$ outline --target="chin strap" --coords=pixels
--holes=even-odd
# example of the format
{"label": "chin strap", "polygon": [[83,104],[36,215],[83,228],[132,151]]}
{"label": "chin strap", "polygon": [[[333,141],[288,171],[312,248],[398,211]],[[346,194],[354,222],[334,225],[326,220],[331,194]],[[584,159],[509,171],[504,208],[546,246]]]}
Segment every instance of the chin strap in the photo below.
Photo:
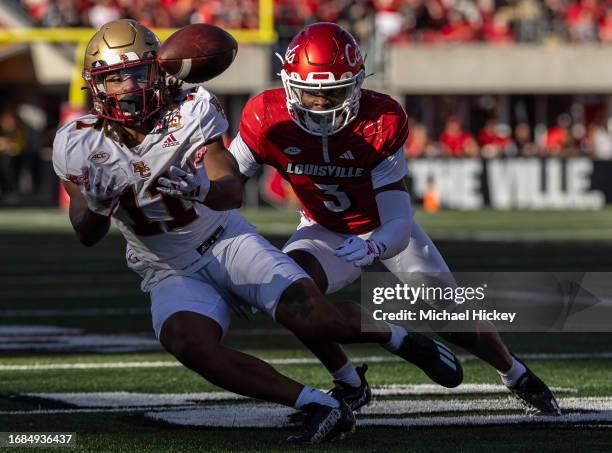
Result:
{"label": "chin strap", "polygon": [[328,140],[329,133],[328,135],[328,123],[326,120],[322,120],[321,124],[320,124],[322,132],[322,141],[323,155],[323,159],[325,163],[330,163]]}

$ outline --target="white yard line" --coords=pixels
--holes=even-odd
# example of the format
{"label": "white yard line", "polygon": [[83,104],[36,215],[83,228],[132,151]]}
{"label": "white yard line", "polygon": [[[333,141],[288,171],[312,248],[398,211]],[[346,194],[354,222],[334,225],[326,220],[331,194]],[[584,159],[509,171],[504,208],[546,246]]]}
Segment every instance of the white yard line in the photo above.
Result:
{"label": "white yard line", "polygon": [[8,325],[0,325],[0,341],[4,341],[6,339],[18,338],[20,342],[23,337],[42,336],[58,336],[82,334],[82,329],[78,328],[70,328],[54,326],[25,325],[21,324],[14,324]]}
{"label": "white yard line", "polygon": [[[126,361],[117,361],[119,362],[81,363],[60,363],[40,364],[36,363],[21,365],[0,365],[0,371],[60,370],[79,369],[100,369],[155,368],[178,367],[183,365],[175,361],[142,361],[138,362]],[[612,352],[598,352],[596,353],[536,353],[518,354],[519,357],[528,360],[573,360],[596,359],[612,359]],[[311,365],[320,363],[316,358],[303,358],[265,359],[268,363],[278,365]],[[402,359],[392,356],[366,356],[364,357],[354,357],[350,359],[355,363],[359,362],[372,363],[402,362]],[[472,355],[468,356],[459,356],[460,360],[465,361],[478,360]]]}
{"label": "white yard line", "polygon": [[[136,409],[132,407],[125,407],[121,408],[87,408],[53,409],[48,409],[32,410],[0,411],[0,416],[5,415],[39,415],[62,414],[98,413],[131,412],[135,412],[135,410],[142,410],[142,408]],[[180,410],[179,406],[176,410]]]}
{"label": "white yard line", "polygon": [[[469,415],[474,411],[520,410],[520,406],[511,399],[444,400],[415,400],[409,401],[387,400],[376,401],[371,405],[362,409],[358,414],[358,426],[445,426],[492,425],[526,423],[572,424],[587,423],[598,428],[612,429],[612,422],[612,397],[600,397],[578,398],[559,398],[560,407],[566,411],[590,411],[586,413],[569,413],[560,417],[533,417],[516,414],[506,415]],[[159,421],[186,426],[261,428],[281,428],[289,425],[288,417],[294,409],[272,404],[255,402],[231,404],[217,404],[201,406],[201,402],[194,401],[190,404],[177,405],[171,408],[161,406],[156,408],[154,404],[128,407],[116,407],[80,408],[1,411],[0,415],[38,415],[61,414],[134,412],[146,411],[145,416]],[[456,416],[436,416],[431,414],[455,412]],[[428,417],[400,417],[405,415],[413,416],[421,414]],[[387,418],[377,418],[377,416],[387,416]],[[169,397],[174,395],[160,395]]]}
{"label": "white yard line", "polygon": [[[514,404],[502,404],[497,400],[400,401],[380,401],[358,415],[358,425],[373,426],[429,426],[492,425],[522,423],[548,423],[559,424],[593,422],[612,422],[612,398],[569,398],[560,400],[561,407],[569,410],[602,411],[582,414],[573,413],[559,417],[533,417],[522,415],[469,415],[469,412],[477,410],[513,410],[519,408]],[[188,426],[262,428],[277,428],[290,425],[287,418],[293,409],[267,404],[242,404],[216,405],[185,410],[152,411],[144,415],[150,418],[174,424]],[[436,412],[456,412],[457,416],[437,416],[401,418],[400,415],[430,414]],[[395,416],[388,418],[371,417],[378,415]]]}
{"label": "white yard line", "polygon": [[[532,417],[524,415],[493,415],[471,416],[443,417],[405,418],[396,418],[392,419],[384,418],[368,418],[358,420],[357,424],[360,426],[392,426],[415,427],[458,426],[476,426],[522,424],[551,424],[555,425],[572,424],[579,424],[587,422],[612,422],[612,411],[599,412],[580,414],[570,414],[557,417],[548,416],[544,417]],[[612,429],[612,425],[599,425],[605,428]]]}
{"label": "white yard line", "polygon": [[64,309],[4,309],[0,310],[0,318],[5,317],[9,317],[13,318],[20,317],[28,318],[45,317],[90,317],[116,315],[138,315],[150,313],[150,309],[146,307],[131,307],[101,308],[86,308]]}
{"label": "white yard line", "polygon": [[99,363],[77,363],[55,364],[43,364],[21,365],[0,365],[0,371],[28,371],[51,370],[72,370],[95,369],[117,369],[140,368],[154,368],[177,367],[183,366],[179,362],[163,361],[150,361],[146,362],[121,362]]}
{"label": "white yard line", "polygon": [[[169,406],[197,405],[208,402],[247,400],[248,398],[229,392],[171,393],[104,392],[71,392],[69,393],[27,393],[22,396],[39,400],[49,400],[65,404],[69,404],[83,408],[109,408]],[[431,384],[376,386],[372,389],[373,395],[386,397],[403,396],[473,395],[478,396],[499,394],[509,396],[508,389],[504,385],[484,384],[464,384],[456,388],[450,389]],[[419,400],[389,402],[389,405],[402,405],[400,410],[408,410],[412,406],[427,411],[429,407],[435,407],[434,412],[439,411],[436,401],[423,403]],[[504,399],[500,400],[486,399],[486,406],[502,404],[497,409],[520,408],[513,400]],[[553,388],[557,394],[577,393],[576,388]],[[612,405],[612,398],[596,398],[597,403]],[[384,407],[388,408],[387,401],[378,401],[373,404],[372,408]],[[462,405],[465,400],[456,400],[458,405]],[[440,405],[447,405],[447,401],[440,401]],[[572,399],[565,399],[572,404],[576,402]],[[589,400],[584,398],[579,401]]]}

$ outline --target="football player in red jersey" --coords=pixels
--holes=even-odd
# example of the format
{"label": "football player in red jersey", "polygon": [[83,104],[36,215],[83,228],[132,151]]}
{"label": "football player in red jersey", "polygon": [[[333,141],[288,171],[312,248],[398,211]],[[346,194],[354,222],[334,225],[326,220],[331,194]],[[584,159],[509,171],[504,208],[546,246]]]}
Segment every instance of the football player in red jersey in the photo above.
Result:
{"label": "football player in red jersey", "polygon": [[[365,75],[364,61],[357,43],[349,33],[334,23],[318,23],[306,27],[290,42],[283,61],[281,75],[284,89],[267,90],[249,100],[242,114],[239,133],[230,147],[245,181],[263,164],[271,165],[291,184],[300,202],[303,216],[297,230],[283,248],[315,281],[322,291],[329,293],[339,290],[358,278],[362,267],[380,261],[391,273],[433,272],[450,274],[447,265],[431,240],[415,221],[404,179],[408,171],[402,148],[408,134],[408,121],[404,109],[389,96],[361,88]],[[473,333],[440,333],[442,337],[466,349],[494,367],[499,373],[503,382],[532,414],[560,414],[555,397],[545,384],[508,351],[497,332],[481,324]],[[355,409],[368,401],[364,369],[355,369],[339,345],[311,339],[305,342],[330,371],[336,384],[332,394],[342,396]],[[343,313],[350,313],[349,302],[337,305]]]}

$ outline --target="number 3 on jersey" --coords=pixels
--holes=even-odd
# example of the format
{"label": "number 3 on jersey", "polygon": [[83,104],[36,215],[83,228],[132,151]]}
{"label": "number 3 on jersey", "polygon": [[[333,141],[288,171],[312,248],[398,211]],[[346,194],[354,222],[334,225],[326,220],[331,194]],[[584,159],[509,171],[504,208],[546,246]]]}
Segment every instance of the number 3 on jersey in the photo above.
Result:
{"label": "number 3 on jersey", "polygon": [[339,185],[314,184],[316,187],[322,190],[325,195],[333,196],[336,200],[330,200],[324,201],[324,206],[329,210],[336,213],[344,211],[351,206],[351,202],[349,198],[346,193],[338,190]]}

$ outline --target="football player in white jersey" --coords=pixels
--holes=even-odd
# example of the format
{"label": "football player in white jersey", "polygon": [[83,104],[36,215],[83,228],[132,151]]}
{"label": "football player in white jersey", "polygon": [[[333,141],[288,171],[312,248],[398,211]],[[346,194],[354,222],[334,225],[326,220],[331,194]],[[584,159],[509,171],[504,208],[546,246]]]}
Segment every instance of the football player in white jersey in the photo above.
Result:
{"label": "football player in white jersey", "polygon": [[186,366],[223,389],[305,410],[309,415],[304,433],[291,439],[297,442],[316,443],[337,438],[354,429],[355,419],[347,403],[281,375],[263,361],[224,346],[221,342],[229,326],[232,294],[267,313],[303,340],[315,335],[339,343],[373,342],[384,345],[401,357],[418,365],[435,381],[451,387],[461,383],[463,369],[452,352],[440,344],[434,355],[422,353],[405,330],[376,321],[370,332],[361,332],[361,312],[341,313],[326,302],[313,281],[293,260],[269,244],[235,209],[242,203],[242,185],[237,164],[220,140],[228,125],[218,101],[205,88],[182,92],[178,84],[167,81],[155,60],[160,44],[154,33],[132,20],[118,20],[102,26],[87,45],[83,74],[93,99],[93,112],[64,125],[56,134],[53,152],[53,165],[70,196],[70,220],[81,242],[91,247],[103,238],[109,229],[112,216],[127,241],[127,265],[142,276],[142,290],[150,292],[153,328],[162,346]]}

